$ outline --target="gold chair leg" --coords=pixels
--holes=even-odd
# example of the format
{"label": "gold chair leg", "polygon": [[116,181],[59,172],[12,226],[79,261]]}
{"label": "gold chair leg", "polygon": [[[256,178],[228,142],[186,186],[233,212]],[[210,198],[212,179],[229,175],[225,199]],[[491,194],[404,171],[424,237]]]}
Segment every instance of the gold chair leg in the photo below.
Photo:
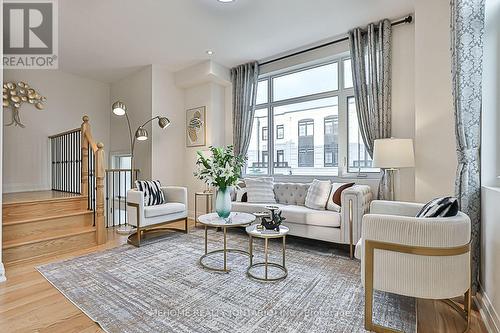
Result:
{"label": "gold chair leg", "polygon": [[137,246],[140,247],[141,237],[141,230],[139,226],[137,226]]}
{"label": "gold chair leg", "polygon": [[189,219],[185,218],[185,232],[187,235],[189,231],[188,226],[188,220]]}

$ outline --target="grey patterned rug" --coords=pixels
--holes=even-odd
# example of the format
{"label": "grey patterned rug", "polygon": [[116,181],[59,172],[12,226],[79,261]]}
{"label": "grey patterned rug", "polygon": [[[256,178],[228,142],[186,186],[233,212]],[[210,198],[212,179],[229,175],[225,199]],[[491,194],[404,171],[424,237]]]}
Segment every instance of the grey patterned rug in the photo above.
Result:
{"label": "grey patterned rug", "polygon": [[[228,275],[203,270],[197,262],[204,250],[203,231],[197,230],[188,234],[174,233],[140,248],[126,245],[101,252],[38,267],[43,276],[79,308],[107,332],[197,332],[240,332],[244,333],[257,332],[363,332],[364,304],[363,289],[360,282],[360,265],[358,261],[351,260],[341,251],[333,249],[331,245],[289,237],[287,241],[287,259],[288,277],[280,282],[268,283],[251,280],[245,275],[249,257],[236,254],[229,254],[229,266],[232,270]],[[376,293],[374,316],[376,322],[407,332],[416,332],[415,299],[382,293]],[[248,239],[245,233],[235,229],[227,235],[230,247],[248,249]],[[219,246],[223,234],[209,231],[209,250]],[[271,242],[270,259],[280,262],[280,241]],[[255,260],[262,261],[263,244],[255,239],[254,248]],[[210,264],[217,264],[215,257],[206,262]]]}

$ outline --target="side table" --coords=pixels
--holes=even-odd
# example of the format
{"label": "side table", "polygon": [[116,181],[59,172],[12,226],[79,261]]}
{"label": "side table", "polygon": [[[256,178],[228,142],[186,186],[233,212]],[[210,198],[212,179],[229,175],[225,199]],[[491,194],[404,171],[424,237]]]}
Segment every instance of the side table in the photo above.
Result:
{"label": "side table", "polygon": [[205,214],[207,214],[213,212],[213,192],[195,192],[195,213],[194,219],[195,221],[195,227],[197,226],[198,220],[198,206],[197,201],[198,203],[198,197],[204,197],[205,199]]}
{"label": "side table", "polygon": [[[286,236],[289,232],[289,228],[285,226],[280,226],[280,230],[279,233],[266,233],[261,231],[257,229],[257,225],[251,225],[246,227],[246,231],[249,236],[249,250],[250,264],[247,270],[247,275],[252,278],[262,281],[276,281],[284,279],[287,277],[288,273],[287,269],[285,265],[286,247]],[[274,263],[270,263],[268,259],[268,241],[273,238],[282,238],[282,264]],[[253,237],[264,239],[264,246],[265,258],[264,262],[260,263],[253,263]],[[277,268],[281,270],[283,274],[277,277],[271,278],[268,277],[268,268],[269,266]],[[264,267],[264,276],[258,276],[252,273],[252,269],[257,267]]]}

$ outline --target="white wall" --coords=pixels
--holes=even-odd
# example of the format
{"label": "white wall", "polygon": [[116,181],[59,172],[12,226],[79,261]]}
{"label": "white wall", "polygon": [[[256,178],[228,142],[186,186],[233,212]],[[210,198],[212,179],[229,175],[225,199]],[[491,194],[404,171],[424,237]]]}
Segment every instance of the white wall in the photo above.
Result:
{"label": "white wall", "polygon": [[416,166],[415,173],[415,201],[425,202],[435,197],[453,194],[456,169],[457,164],[452,99],[450,45],[450,10],[448,1],[420,0],[415,2],[415,134],[416,138],[415,143]]}
{"label": "white wall", "polygon": [[[24,81],[34,88],[42,95],[47,97],[45,110],[40,111],[30,105],[23,105],[20,111],[20,117],[26,128],[12,126],[4,128],[3,181],[3,192],[10,192],[51,189],[50,169],[49,142],[48,136],[79,127],[82,122],[82,116],[86,114],[90,117],[92,132],[95,139],[104,143],[106,153],[109,148],[109,86],[104,83],[80,77],[57,70],[3,70],[4,80],[13,82]],[[11,111],[4,111],[3,121],[11,122]]]}
{"label": "white wall", "polygon": [[[2,205],[3,183],[3,177],[0,177],[0,282],[6,281],[5,275],[5,271],[3,263],[2,250],[3,246],[2,245],[2,224],[3,226],[2,217]],[[0,160],[2,160],[3,152],[3,118],[0,118]],[[3,34],[2,27],[0,27],[0,54],[3,54]],[[0,82],[3,82],[3,69],[0,72]],[[3,6],[0,6],[0,17],[3,17]],[[3,162],[0,166],[0,175],[2,174]]]}
{"label": "white wall", "polygon": [[[130,138],[127,123],[125,116],[116,116],[111,111],[111,106],[113,102],[119,100],[125,103],[127,107],[127,112],[130,120],[133,137],[137,128],[152,117],[152,66],[150,65],[132,74],[121,80],[111,84],[110,99],[107,103],[107,114],[110,119],[110,147],[109,151],[112,153],[130,153]],[[148,132],[150,136],[150,140],[135,142],[134,157],[134,168],[140,169],[139,179],[151,179],[152,167],[151,163],[152,155],[152,127],[151,123],[144,127]]]}
{"label": "white wall", "polygon": [[491,332],[500,332],[500,268],[498,264],[500,260],[500,183],[498,177],[500,173],[500,99],[499,95],[500,79],[500,1],[494,0],[486,0],[485,42],[483,64],[483,93],[482,128],[481,181],[483,185],[482,192],[481,256],[482,260],[480,273],[482,310],[489,316],[490,321],[486,320]]}
{"label": "white wall", "polygon": [[174,75],[167,70],[159,66],[153,65],[152,77],[153,87],[152,91],[153,115],[162,115],[168,117],[172,124],[164,130],[157,126],[153,126],[153,131],[152,178],[160,180],[162,184],[173,185],[184,185],[184,175],[186,171],[184,160],[185,150],[184,131],[185,121],[183,93],[182,89],[177,88],[174,81]]}

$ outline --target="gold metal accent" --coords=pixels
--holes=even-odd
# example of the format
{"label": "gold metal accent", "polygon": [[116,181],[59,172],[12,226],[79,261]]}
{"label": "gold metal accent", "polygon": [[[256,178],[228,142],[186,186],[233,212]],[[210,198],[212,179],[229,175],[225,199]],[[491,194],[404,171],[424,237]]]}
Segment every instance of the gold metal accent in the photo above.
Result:
{"label": "gold metal accent", "polygon": [[[374,253],[376,249],[400,253],[423,256],[455,256],[469,253],[470,258],[470,243],[462,246],[447,248],[425,247],[413,246],[369,240],[365,240],[364,260],[365,260],[365,330],[381,333],[399,333],[401,332],[391,328],[378,325],[373,323],[373,318],[374,264]],[[451,300],[441,300],[450,306],[460,314],[466,322],[466,327],[463,333],[468,332],[470,328],[471,320],[471,270],[469,265],[469,289],[464,293],[465,300],[463,310],[458,304]]]}
{"label": "gold metal accent", "polygon": [[[249,234],[249,243],[250,263],[247,269],[247,276],[260,281],[268,282],[272,282],[282,280],[286,278],[288,274],[288,271],[285,264],[286,252],[286,235],[278,235],[271,237],[264,237],[264,243],[265,261],[258,263],[253,263],[253,237]],[[268,247],[269,249],[268,243],[269,239],[274,238],[279,238],[282,237],[282,264],[275,263],[269,262]],[[269,267],[274,267],[280,269],[283,273],[282,275],[274,278],[268,278],[268,271]],[[251,270],[258,267],[264,267],[264,277],[258,276],[252,273]]]}
{"label": "gold metal accent", "polygon": [[3,83],[3,107],[12,109],[12,120],[6,126],[16,125],[15,126],[25,127],[22,123],[20,119],[19,111],[21,107],[24,103],[28,103],[33,104],[39,110],[43,110],[45,107],[43,103],[46,99],[46,98],[42,96],[33,89],[28,89],[28,84],[21,82],[15,83],[11,82]]}
{"label": "gold metal accent", "polygon": [[213,193],[211,192],[195,192],[195,213],[194,217],[195,223],[195,227],[197,227],[198,219],[198,206],[197,202],[198,196],[206,197],[205,198],[205,213],[207,214],[212,212],[213,210]]}
{"label": "gold metal accent", "polygon": [[[155,238],[162,236],[166,234],[170,231],[174,231],[188,233],[188,221],[187,217],[159,223],[145,227],[141,227],[139,221],[140,212],[139,211],[139,204],[127,202],[127,206],[136,207],[136,222],[137,224],[135,232],[128,236],[127,242],[139,248],[141,244],[141,240],[147,240]],[[159,228],[160,226],[177,222],[184,221],[185,229],[181,230],[176,228],[169,228],[167,227]]]}
{"label": "gold metal accent", "polygon": [[[205,223],[205,254],[201,256],[199,260],[199,264],[204,268],[208,270],[216,272],[228,273],[231,271],[227,267],[227,253],[237,253],[245,255],[250,256],[250,253],[244,250],[228,248],[227,245],[227,228],[234,227],[240,227],[245,225],[238,225],[233,226],[231,225],[224,226],[220,226],[223,230],[223,249],[220,249],[208,252],[208,227]],[[223,253],[223,268],[218,268],[206,265],[203,261],[205,258],[218,253]]]}

